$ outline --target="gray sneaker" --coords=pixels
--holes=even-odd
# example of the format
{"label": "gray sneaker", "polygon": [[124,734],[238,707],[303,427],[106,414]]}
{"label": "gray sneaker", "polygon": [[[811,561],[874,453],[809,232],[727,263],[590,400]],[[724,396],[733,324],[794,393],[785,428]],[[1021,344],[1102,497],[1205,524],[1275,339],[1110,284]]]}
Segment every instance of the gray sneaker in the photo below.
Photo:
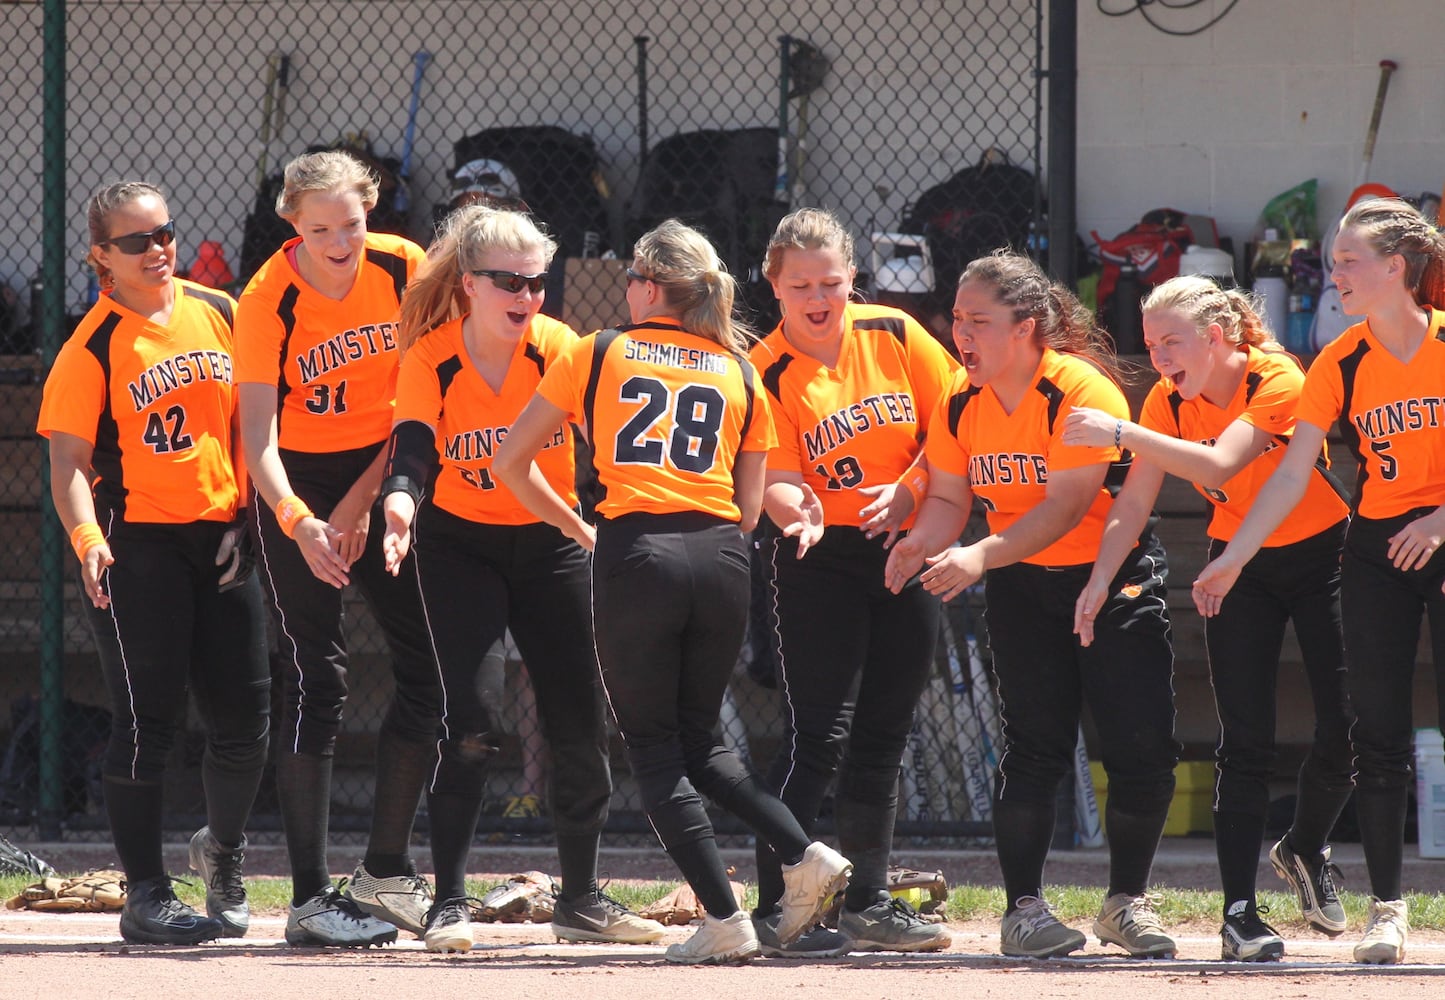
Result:
{"label": "gray sneaker", "polygon": [[422,937],[425,931],[427,914],[435,901],[432,889],[428,882],[413,870],[405,874],[385,877],[376,877],[367,870],[364,863],[357,866],[346,890],[346,896],[366,914]]}
{"label": "gray sneaker", "polygon": [[852,951],[929,952],[943,950],[951,944],[951,933],[941,924],[929,923],[921,919],[912,905],[881,890],[877,893],[877,901],[861,911],[850,910],[845,905],[839,916],[838,929],[850,942]]}
{"label": "gray sneaker", "polygon": [[211,835],[208,826],[204,826],[192,836],[189,845],[189,867],[199,874],[206,887],[205,905],[208,916],[219,920],[223,926],[222,937],[237,938],[245,935],[249,927],[249,908],[242,872],[246,842],[244,836],[240,845],[234,848],[226,848]]}
{"label": "gray sneaker", "polygon": [[1269,851],[1269,860],[1277,875],[1289,884],[1297,896],[1303,918],[1314,928],[1332,937],[1341,934],[1346,928],[1346,916],[1338,894],[1338,885],[1341,880],[1339,868],[1330,860],[1330,849],[1327,845],[1316,858],[1310,858],[1293,851],[1285,837],[1277,842]]}
{"label": "gray sneaker", "polygon": [[368,915],[333,885],[327,885],[324,889],[300,904],[291,906],[284,934],[285,941],[292,946],[363,948],[393,943],[397,940],[398,930],[394,925]]}
{"label": "gray sneaker", "polygon": [[1006,956],[1044,959],[1064,956],[1085,947],[1086,939],[1084,934],[1060,922],[1043,899],[1032,896],[1018,898],[1016,909],[1004,916],[1001,923],[1001,952]]}
{"label": "gray sneaker", "polygon": [[783,945],[776,930],[782,915],[779,911],[765,917],[753,917],[753,923],[759,942],[762,954],[767,957],[795,959],[820,959],[840,957],[850,951],[851,943],[843,934],[820,925],[806,931],[791,943]]}
{"label": "gray sneaker", "polygon": [[1101,944],[1115,944],[1129,952],[1134,958],[1173,958],[1177,951],[1177,944],[1164,930],[1156,908],[1156,896],[1145,893],[1135,896],[1125,893],[1116,893],[1105,900],[1092,927]]}
{"label": "gray sneaker", "polygon": [[658,922],[641,917],[604,893],[598,892],[578,900],[570,900],[559,896],[555,901],[551,925],[551,930],[559,941],[641,944],[659,940],[665,933],[664,927]]}

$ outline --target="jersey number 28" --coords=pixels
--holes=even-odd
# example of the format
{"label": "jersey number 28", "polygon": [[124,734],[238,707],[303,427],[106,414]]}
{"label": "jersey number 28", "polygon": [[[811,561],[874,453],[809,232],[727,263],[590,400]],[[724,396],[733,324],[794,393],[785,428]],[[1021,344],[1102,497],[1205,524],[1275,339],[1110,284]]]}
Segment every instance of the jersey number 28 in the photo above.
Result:
{"label": "jersey number 28", "polygon": [[723,394],[715,387],[690,383],[673,394],[666,385],[657,379],[634,375],[622,384],[619,394],[620,401],[644,403],[617,433],[614,454],[616,463],[662,465],[664,444],[653,432],[664,416],[671,410],[673,427],[668,439],[667,456],[674,468],[693,473],[702,473],[710,469],[716,456],[719,434],[726,404]]}

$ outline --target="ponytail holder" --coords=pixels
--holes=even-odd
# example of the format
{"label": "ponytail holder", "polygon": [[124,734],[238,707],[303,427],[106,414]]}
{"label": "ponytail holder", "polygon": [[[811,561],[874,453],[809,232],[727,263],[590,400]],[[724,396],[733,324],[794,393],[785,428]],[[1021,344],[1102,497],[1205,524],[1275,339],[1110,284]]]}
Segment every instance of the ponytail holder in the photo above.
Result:
{"label": "ponytail holder", "polygon": [[287,538],[293,538],[296,525],[304,518],[316,516],[301,498],[293,494],[284,498],[276,504],[274,511],[278,524]]}
{"label": "ponytail holder", "polygon": [[1124,422],[1122,419],[1117,419],[1114,431],[1114,446],[1117,448],[1121,448],[1122,429]]}

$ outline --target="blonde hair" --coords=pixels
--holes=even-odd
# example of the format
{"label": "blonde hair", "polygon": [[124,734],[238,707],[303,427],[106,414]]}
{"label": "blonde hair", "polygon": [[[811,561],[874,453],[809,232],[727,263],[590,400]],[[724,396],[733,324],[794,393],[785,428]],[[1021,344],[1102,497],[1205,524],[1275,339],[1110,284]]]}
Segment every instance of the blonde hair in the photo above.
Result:
{"label": "blonde hair", "polygon": [[776,281],[782,269],[784,255],[788,249],[809,250],[837,250],[846,267],[853,268],[855,261],[855,245],[852,236],[837,217],[823,209],[805,208],[788,214],[779,223],[767,246],[762,272],[770,281]]}
{"label": "blonde hair", "polygon": [[1223,289],[1206,277],[1193,275],[1171,278],[1154,288],[1141,305],[1142,314],[1168,310],[1179,312],[1201,334],[1211,323],[1217,323],[1223,331],[1225,341],[1233,346],[1248,345],[1268,351],[1281,349],[1260,310],[1259,300],[1234,289]]}
{"label": "blonde hair", "polygon": [[738,284],[726,270],[713,246],[702,233],[675,219],[668,219],[640,237],[634,247],[633,270],[656,283],[661,290],[664,303],[688,331],[707,338],[738,354],[745,353],[751,331],[732,315]]}
{"label": "blonde hair", "polygon": [[1445,309],[1445,237],[1410,204],[1397,197],[1359,202],[1347,211],[1340,223],[1339,230],[1354,229],[1381,257],[1400,254],[1406,262],[1405,285],[1418,304]]}
{"label": "blonde hair", "polygon": [[301,197],[308,193],[319,192],[355,191],[360,197],[365,211],[369,214],[378,204],[380,187],[378,178],[372,170],[355,157],[343,151],[333,150],[305,154],[290,161],[284,169],[284,186],[276,201],[276,214],[293,223],[299,211]]}
{"label": "blonde hair", "polygon": [[439,235],[428,249],[425,261],[418,267],[401,300],[398,345],[403,352],[425,333],[466,313],[468,306],[461,280],[463,272],[481,269],[483,256],[492,251],[523,253],[540,252],[547,270],[559,246],[525,214],[474,203],[452,212],[443,222]]}
{"label": "blonde hair", "polygon": [[977,258],[969,263],[959,278],[959,286],[972,280],[992,285],[997,302],[1011,308],[1015,323],[1031,318],[1035,321],[1034,340],[1039,347],[1086,358],[1117,383],[1125,383],[1125,373],[1106,334],[1097,326],[1092,315],[1068,289],[1051,280],[1032,259],[1007,249],[1000,249],[988,256]]}
{"label": "blonde hair", "polygon": [[108,242],[111,238],[110,228],[111,216],[114,211],[143,197],[151,196],[166,204],[166,200],[159,188],[146,182],[136,181],[124,181],[110,184],[95,191],[89,201],[87,211],[87,219],[91,248],[87,250],[86,263],[96,272],[101,290],[110,291],[114,289],[114,276],[110,269],[104,266],[95,254],[93,246]]}

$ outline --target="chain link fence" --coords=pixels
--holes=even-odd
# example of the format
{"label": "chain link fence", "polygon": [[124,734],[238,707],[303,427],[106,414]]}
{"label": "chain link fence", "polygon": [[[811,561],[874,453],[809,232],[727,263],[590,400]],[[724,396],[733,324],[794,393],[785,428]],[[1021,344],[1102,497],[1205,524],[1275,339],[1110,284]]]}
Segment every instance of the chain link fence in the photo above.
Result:
{"label": "chain link fence", "polygon": [[[42,519],[51,516],[35,419],[49,359],[97,293],[86,272],[85,200],[94,188],[117,179],[148,179],[166,190],[179,227],[180,263],[195,279],[236,291],[289,232],[273,211],[280,166],[305,150],[343,145],[369,161],[382,178],[383,196],[370,225],[427,242],[447,209],[479,192],[522,198],[562,244],[544,308],[586,332],[625,317],[621,269],[633,239],[663,217],[678,216],[705,229],[744,284],[754,325],[768,329],[777,313],[758,270],[768,233],[789,206],[820,205],[835,211],[858,237],[861,288],[872,297],[911,309],[947,344],[953,281],[968,258],[1006,242],[1022,247],[1044,229],[1039,185],[1041,0],[716,0],[553,2],[538,0],[318,0],[52,0],[0,4],[0,49],[10,67],[0,112],[5,178],[0,200],[0,449],[7,474],[0,483],[0,638],[7,668],[0,680],[0,830],[28,831],[37,820],[44,623],[58,624],[64,642],[58,773],[62,789],[50,792],[67,833],[103,836],[97,764],[109,715],[68,552],[40,544]],[[977,608],[960,601],[940,645],[938,680],[926,699],[905,768],[901,836],[983,833],[976,783],[967,784],[992,706],[968,657]],[[363,831],[369,811],[374,735],[391,688],[383,644],[359,598],[347,605],[354,682],[336,768],[333,830]],[[494,650],[494,666],[504,671],[513,731],[491,788],[488,835],[543,835],[546,765],[520,664]],[[44,19],[65,16],[65,162],[48,176],[42,161]],[[776,695],[739,667],[725,727],[765,767],[779,740]],[[172,763],[167,797],[174,829],[191,829],[202,814],[199,777],[200,731],[194,720]],[[42,189],[57,182],[64,193],[64,270],[42,268]],[[619,752],[613,826],[644,828]],[[47,334],[39,316],[44,286],[60,286],[66,323]],[[280,830],[269,777],[252,826]],[[63,598],[45,600],[45,565],[64,573]]]}

